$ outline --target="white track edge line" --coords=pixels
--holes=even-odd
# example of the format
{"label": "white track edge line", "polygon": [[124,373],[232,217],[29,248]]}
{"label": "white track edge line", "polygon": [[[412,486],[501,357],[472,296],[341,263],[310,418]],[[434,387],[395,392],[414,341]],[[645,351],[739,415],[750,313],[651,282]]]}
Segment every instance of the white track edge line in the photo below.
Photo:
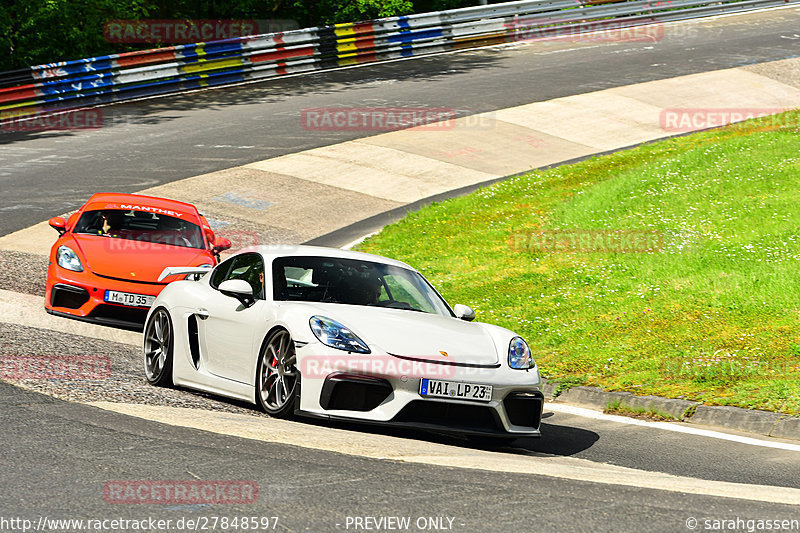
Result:
{"label": "white track edge line", "polygon": [[592,419],[669,431],[735,442],[742,444],[800,452],[800,445],[775,441],[769,441],[756,438],[726,433],[667,422],[652,422],[616,415],[605,414],[591,409],[556,403],[545,403],[545,410],[549,410],[557,413],[568,414]]}

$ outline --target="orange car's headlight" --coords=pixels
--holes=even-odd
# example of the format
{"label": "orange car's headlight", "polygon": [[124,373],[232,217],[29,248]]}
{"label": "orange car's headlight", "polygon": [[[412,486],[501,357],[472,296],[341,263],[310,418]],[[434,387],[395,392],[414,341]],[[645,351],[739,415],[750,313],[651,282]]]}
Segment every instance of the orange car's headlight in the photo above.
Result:
{"label": "orange car's headlight", "polygon": [[62,245],[57,249],[57,264],[61,267],[65,269],[77,272],[83,272],[83,267],[77,254],[70,248]]}

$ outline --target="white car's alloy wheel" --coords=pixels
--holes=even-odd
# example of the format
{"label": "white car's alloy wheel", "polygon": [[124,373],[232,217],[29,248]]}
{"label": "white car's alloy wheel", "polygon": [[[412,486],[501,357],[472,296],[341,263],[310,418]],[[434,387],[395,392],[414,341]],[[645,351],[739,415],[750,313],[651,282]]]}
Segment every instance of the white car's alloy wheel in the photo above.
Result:
{"label": "white car's alloy wheel", "polygon": [[169,315],[165,309],[159,308],[151,317],[145,329],[144,351],[145,359],[145,371],[147,380],[152,384],[162,386],[168,386],[172,384],[171,374],[172,370],[173,344],[172,325]]}
{"label": "white car's alloy wheel", "polygon": [[269,415],[277,417],[285,417],[292,414],[299,381],[299,373],[296,367],[296,356],[294,343],[288,331],[284,330],[278,330],[270,335],[260,356],[257,374],[256,387],[256,395],[260,405]]}

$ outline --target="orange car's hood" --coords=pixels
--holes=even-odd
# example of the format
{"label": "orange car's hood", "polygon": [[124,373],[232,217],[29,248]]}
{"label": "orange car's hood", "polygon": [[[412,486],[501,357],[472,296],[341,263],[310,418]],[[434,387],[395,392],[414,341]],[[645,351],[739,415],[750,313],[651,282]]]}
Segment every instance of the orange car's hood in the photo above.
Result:
{"label": "orange car's hood", "polygon": [[110,237],[90,235],[72,235],[85,267],[98,275],[147,282],[157,282],[159,274],[168,266],[196,266],[213,262],[206,250],[128,240]]}

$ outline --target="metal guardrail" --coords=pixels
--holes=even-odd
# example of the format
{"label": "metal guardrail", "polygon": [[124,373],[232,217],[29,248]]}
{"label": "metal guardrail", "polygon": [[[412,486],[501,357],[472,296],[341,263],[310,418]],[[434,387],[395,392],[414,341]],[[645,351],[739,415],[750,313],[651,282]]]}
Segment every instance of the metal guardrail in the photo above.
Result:
{"label": "metal guardrail", "polygon": [[33,66],[29,68],[0,73],[0,119],[126,100],[143,97],[269,78],[284,75],[531,39],[557,38],[567,32],[580,32],[611,28],[615,29],[800,3],[795,0],[523,0],[513,2],[312,28],[118,54]]}

